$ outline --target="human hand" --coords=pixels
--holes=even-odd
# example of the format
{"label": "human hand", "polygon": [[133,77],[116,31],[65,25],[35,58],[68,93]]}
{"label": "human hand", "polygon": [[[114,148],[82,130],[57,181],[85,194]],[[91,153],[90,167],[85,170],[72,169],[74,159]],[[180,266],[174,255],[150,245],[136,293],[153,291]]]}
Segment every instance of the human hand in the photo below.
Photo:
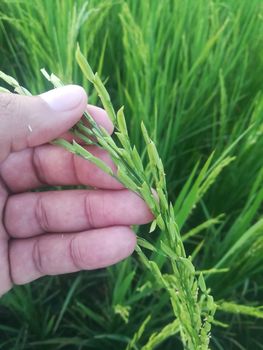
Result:
{"label": "human hand", "polygon": [[[144,202],[138,196],[127,189],[123,189],[122,185],[89,162],[70,153],[63,149],[47,143],[58,137],[71,138],[67,130],[79,120],[86,108],[96,121],[111,133],[114,129],[104,110],[87,104],[87,97],[85,92],[80,86],[70,85],[33,97],[10,94],[0,94],[0,296],[9,290],[13,284],[24,284],[46,275],[53,275],[105,267],[122,260],[133,252],[137,240],[129,226],[133,224],[143,224],[152,220],[152,215]],[[28,191],[47,185],[81,185],[95,186],[96,190],[73,190],[34,192]],[[100,149],[90,146],[88,150],[104,161],[114,170],[114,165],[106,152]]]}

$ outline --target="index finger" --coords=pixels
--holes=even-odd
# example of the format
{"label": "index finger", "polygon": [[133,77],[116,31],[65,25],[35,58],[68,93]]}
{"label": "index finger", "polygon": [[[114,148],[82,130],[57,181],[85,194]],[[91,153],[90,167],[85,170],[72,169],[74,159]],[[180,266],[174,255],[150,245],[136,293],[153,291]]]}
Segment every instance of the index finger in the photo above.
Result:
{"label": "index finger", "polygon": [[[124,188],[119,182],[109,175],[105,173],[91,162],[85,159],[75,155],[60,147],[52,145],[39,146],[34,149],[28,149],[18,152],[12,154],[4,161],[0,167],[0,175],[11,192],[16,193],[27,191],[46,185],[53,186],[82,185],[87,185],[93,187],[104,189],[119,189]],[[115,173],[117,169],[107,152],[97,147],[89,146],[88,149],[90,153],[104,161]]]}

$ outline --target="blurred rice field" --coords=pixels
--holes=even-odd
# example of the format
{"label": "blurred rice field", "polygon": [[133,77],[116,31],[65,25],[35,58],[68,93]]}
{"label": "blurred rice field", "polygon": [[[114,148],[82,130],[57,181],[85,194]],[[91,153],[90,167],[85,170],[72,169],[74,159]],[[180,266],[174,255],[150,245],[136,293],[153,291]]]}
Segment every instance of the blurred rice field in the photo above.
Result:
{"label": "blurred rice field", "polygon": [[[131,138],[143,156],[145,152],[139,127],[142,119],[156,144],[165,165],[169,193],[188,253],[192,257],[197,270],[204,271],[204,276],[218,307],[211,334],[211,349],[263,349],[263,158],[263,2],[259,0],[78,0],[0,0],[0,70],[17,77],[22,84],[36,94],[51,88],[39,72],[42,67],[56,74],[66,83],[74,82],[85,87],[91,103],[99,103],[96,95],[82,75],[75,61],[75,52],[77,41],[92,67],[102,76],[117,108],[124,104]],[[58,277],[46,277],[27,286],[17,287],[0,301],[0,349],[145,349],[183,349],[178,331],[173,325],[174,320],[168,294],[158,286],[135,254],[131,258],[108,269]],[[134,228],[157,247],[160,241],[158,230],[149,236],[149,227]],[[213,158],[208,168],[203,167],[213,151]],[[163,260],[163,274],[170,271]],[[149,253],[150,259],[158,261],[159,257]],[[143,324],[149,315],[151,320]]]}

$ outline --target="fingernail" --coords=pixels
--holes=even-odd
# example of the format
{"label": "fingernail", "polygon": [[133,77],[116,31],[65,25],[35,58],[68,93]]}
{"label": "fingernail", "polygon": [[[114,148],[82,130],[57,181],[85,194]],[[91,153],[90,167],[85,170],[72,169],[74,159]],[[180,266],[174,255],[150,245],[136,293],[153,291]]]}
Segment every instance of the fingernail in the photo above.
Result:
{"label": "fingernail", "polygon": [[78,106],[83,99],[86,98],[86,94],[83,88],[77,85],[68,85],[63,87],[62,87],[51,90],[40,95],[39,95],[49,106],[49,107],[55,111],[62,112],[66,111],[71,110]]}

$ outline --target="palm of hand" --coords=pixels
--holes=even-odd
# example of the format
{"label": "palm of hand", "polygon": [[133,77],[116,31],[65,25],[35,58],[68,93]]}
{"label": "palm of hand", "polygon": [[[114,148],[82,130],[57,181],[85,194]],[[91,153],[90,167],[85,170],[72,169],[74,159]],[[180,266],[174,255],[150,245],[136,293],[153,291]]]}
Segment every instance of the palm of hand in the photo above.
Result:
{"label": "palm of hand", "polygon": [[[112,127],[104,111],[94,106],[86,105],[86,98],[82,90],[76,87],[77,92],[82,98],[81,103],[69,111],[58,112],[51,109],[39,98],[12,97],[0,96],[0,133],[0,188],[0,296],[10,289],[13,284],[24,284],[45,275],[51,275],[105,267],[120,261],[132,253],[137,241],[129,225],[146,223],[152,219],[152,215],[143,200],[89,162],[70,153],[63,149],[46,143],[61,135],[67,139],[71,136],[65,132],[80,118],[86,108],[96,121],[112,132]],[[88,185],[97,190],[73,190],[34,192],[29,191],[46,185],[51,186]],[[106,152],[100,149],[90,146],[89,151],[104,161],[114,170],[114,164]],[[31,123],[33,131],[29,136],[27,126]],[[20,110],[16,110],[13,105],[20,106]],[[70,87],[70,97],[72,100],[72,87]],[[61,93],[54,92],[61,99]],[[69,92],[64,87],[64,95]]]}

